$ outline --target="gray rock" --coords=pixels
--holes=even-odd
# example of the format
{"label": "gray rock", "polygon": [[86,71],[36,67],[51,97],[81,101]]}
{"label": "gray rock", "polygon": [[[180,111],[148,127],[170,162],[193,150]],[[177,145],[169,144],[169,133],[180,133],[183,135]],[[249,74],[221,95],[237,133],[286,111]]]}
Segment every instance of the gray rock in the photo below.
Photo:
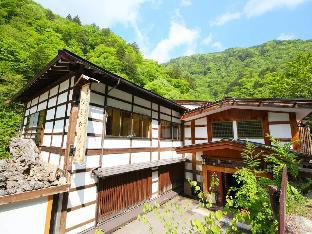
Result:
{"label": "gray rock", "polygon": [[310,220],[304,217],[295,215],[291,215],[286,217],[286,232],[284,233],[293,234],[303,234],[312,233],[312,220]]}
{"label": "gray rock", "polygon": [[63,185],[67,183],[64,172],[55,166],[45,162],[41,158],[39,153],[40,153],[33,140],[29,139],[13,138],[9,146],[12,158],[8,159],[0,160],[0,196],[28,191],[45,188],[53,186]]}

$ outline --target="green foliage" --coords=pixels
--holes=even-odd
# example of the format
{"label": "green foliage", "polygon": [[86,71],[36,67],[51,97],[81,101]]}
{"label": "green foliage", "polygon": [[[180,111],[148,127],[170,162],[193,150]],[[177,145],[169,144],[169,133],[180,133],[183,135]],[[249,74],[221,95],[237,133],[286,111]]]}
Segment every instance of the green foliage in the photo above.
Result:
{"label": "green foliage", "polygon": [[187,75],[192,90],[192,99],[213,100],[219,100],[226,96],[243,97],[285,98],[312,98],[312,40],[303,41],[301,40],[294,40],[290,41],[270,41],[261,45],[248,48],[234,48],[228,49],[223,52],[216,53],[195,55],[173,59],[164,66],[170,68],[178,69]]}
{"label": "green foliage", "polygon": [[242,153],[241,154],[242,158],[244,159],[245,167],[251,170],[258,170],[261,162],[261,158],[262,152],[256,152],[256,147],[254,144],[247,142],[246,147]]}

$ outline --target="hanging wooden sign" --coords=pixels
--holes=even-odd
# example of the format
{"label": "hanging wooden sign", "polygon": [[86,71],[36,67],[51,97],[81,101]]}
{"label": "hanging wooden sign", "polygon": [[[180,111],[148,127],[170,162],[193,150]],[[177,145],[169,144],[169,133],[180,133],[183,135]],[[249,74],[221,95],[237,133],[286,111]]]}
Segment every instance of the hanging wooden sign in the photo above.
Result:
{"label": "hanging wooden sign", "polygon": [[87,83],[81,87],[80,102],[78,116],[77,130],[76,141],[76,149],[74,158],[74,162],[79,163],[83,163],[85,160],[85,153],[87,137],[88,114],[89,113],[90,93],[90,83]]}

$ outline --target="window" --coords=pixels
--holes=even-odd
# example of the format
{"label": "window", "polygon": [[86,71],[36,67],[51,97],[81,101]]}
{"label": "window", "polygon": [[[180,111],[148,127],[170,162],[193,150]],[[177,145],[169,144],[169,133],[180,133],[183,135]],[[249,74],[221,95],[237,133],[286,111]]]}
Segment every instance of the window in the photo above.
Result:
{"label": "window", "polygon": [[106,131],[106,135],[111,136],[126,136],[126,137],[131,135],[131,113],[126,111],[123,111],[119,109],[108,107],[107,110],[107,114]]}
{"label": "window", "polygon": [[38,146],[42,143],[41,142],[43,131],[44,126],[46,118],[46,110],[42,110],[42,111],[37,112],[28,116],[27,121],[27,123],[25,127],[25,136],[26,138],[30,138],[34,140],[37,146]]}
{"label": "window", "polygon": [[181,140],[181,129],[180,124],[175,123],[174,122],[172,126],[173,136],[173,140]]}
{"label": "window", "polygon": [[150,125],[151,121],[150,117],[134,113],[131,116],[131,112],[125,111],[119,109],[108,107],[107,110],[106,134],[106,135],[110,136],[131,137],[131,136],[145,138],[150,138]]}
{"label": "window", "polygon": [[212,134],[214,138],[233,138],[233,123],[231,122],[213,122],[212,125]]}
{"label": "window", "polygon": [[172,135],[171,122],[163,120],[160,121],[161,125],[161,131],[160,138],[163,139],[172,139]]}
{"label": "window", "polygon": [[134,113],[133,114],[133,135],[134,137],[149,138],[150,136],[150,129],[151,119],[147,116],[142,115]]}
{"label": "window", "polygon": [[237,123],[238,133],[238,138],[263,138],[263,134],[261,121],[242,121]]}

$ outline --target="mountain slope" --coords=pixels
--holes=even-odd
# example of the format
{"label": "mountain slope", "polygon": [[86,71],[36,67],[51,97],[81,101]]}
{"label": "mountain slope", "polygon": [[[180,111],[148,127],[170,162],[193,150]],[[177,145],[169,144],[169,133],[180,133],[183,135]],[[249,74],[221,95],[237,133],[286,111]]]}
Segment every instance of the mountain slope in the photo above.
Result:
{"label": "mountain slope", "polygon": [[[165,65],[167,68],[178,69],[189,75],[189,79],[194,99],[213,100],[221,99],[225,96],[248,97],[300,97],[300,95],[288,94],[284,95],[284,92],[276,93],[265,92],[267,87],[273,83],[278,82],[277,78],[272,80],[272,76],[276,76],[281,77],[285,75],[284,73],[290,69],[290,63],[298,60],[300,56],[308,56],[308,62],[312,63],[309,55],[312,51],[312,40],[302,41],[304,40],[293,40],[291,41],[270,41],[261,45],[248,48],[236,48],[228,49],[223,52],[217,53],[195,55],[174,59]],[[290,77],[286,75],[281,81],[282,83]],[[306,72],[312,74],[312,69]],[[311,87],[306,87],[309,89],[311,94]],[[302,97],[308,97],[307,95]]]}

